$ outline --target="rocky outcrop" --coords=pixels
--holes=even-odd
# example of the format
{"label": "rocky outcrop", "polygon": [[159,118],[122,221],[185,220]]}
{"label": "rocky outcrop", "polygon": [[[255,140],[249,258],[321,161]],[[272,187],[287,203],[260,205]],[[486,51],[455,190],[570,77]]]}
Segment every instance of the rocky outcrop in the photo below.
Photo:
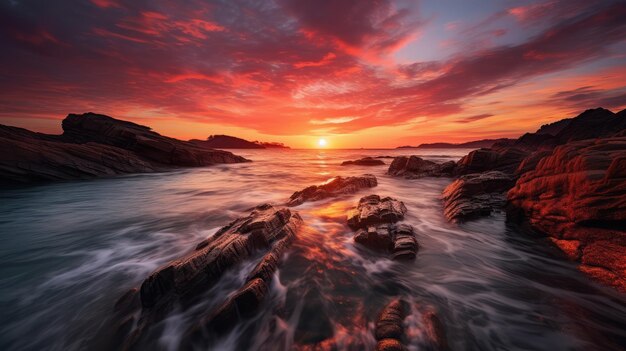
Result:
{"label": "rocky outcrop", "polygon": [[268,287],[281,255],[288,246],[295,238],[296,233],[302,222],[300,216],[286,208],[276,208],[267,204],[256,207],[248,216],[235,220],[198,245],[195,250],[183,257],[168,264],[154,272],[143,282],[139,291],[139,300],[141,307],[141,318],[137,321],[137,326],[126,341],[127,345],[135,342],[141,335],[143,331],[160,318],[174,304],[186,306],[193,302],[199,295],[212,287],[226,271],[261,251],[266,253],[248,277],[245,285],[240,289],[219,308],[201,319],[189,333],[194,336],[207,330],[220,332],[233,327],[240,319],[255,313],[268,291]]}
{"label": "rocky outcrop", "polygon": [[225,135],[211,135],[206,140],[202,140],[194,139],[188,141],[192,144],[208,148],[215,148],[220,149],[224,148],[229,149],[265,149],[265,146],[247,140],[231,136]]}
{"label": "rocky outcrop", "polygon": [[0,126],[0,183],[8,184],[15,183],[30,183],[46,181],[77,179],[85,179],[131,173],[152,172],[163,169],[139,157],[133,153],[120,148],[93,143],[73,144],[52,139],[47,136],[21,129],[12,127]]}
{"label": "rocky outcrop", "polygon": [[375,326],[375,338],[377,342],[376,349],[378,351],[394,351],[398,350],[402,351],[407,349],[406,348],[403,343],[405,336],[404,325],[404,321],[409,311],[409,307],[406,301],[399,299],[394,299],[384,307],[379,316]]}
{"label": "rocky outcrop", "polygon": [[300,191],[295,192],[290,198],[287,203],[287,206],[297,206],[305,202],[322,200],[328,198],[355,193],[360,190],[370,188],[377,186],[377,180],[375,176],[370,174],[365,174],[364,176],[344,177],[339,176],[331,179],[322,185],[316,185],[310,186]]}
{"label": "rocky outcrop", "polygon": [[218,163],[235,163],[248,161],[242,157],[237,156],[229,152],[202,147],[189,142],[163,136],[153,131],[148,127],[125,121],[118,120],[107,116],[92,113],[80,114],[69,114],[62,122],[64,132],[63,139],[76,143],[94,142],[100,144],[118,147],[132,152],[142,158],[154,163],[162,165],[184,167],[195,167],[212,165]]}
{"label": "rocky outcrop", "polygon": [[397,260],[408,260],[415,259],[418,249],[418,244],[413,229],[409,224],[394,224],[403,219],[407,210],[405,206],[402,202],[389,197],[381,198],[377,195],[370,195],[360,199],[358,206],[348,213],[348,224],[352,229],[356,230],[354,237],[355,242],[372,250],[390,254],[392,259]]}
{"label": "rocky outcrop", "polygon": [[501,209],[506,202],[506,192],[515,184],[515,178],[511,175],[497,171],[492,171],[488,172],[472,174],[461,176],[447,187],[443,192],[444,210],[444,214],[449,220],[456,221],[460,221],[477,218],[490,215],[493,211]]}
{"label": "rocky outcrop", "polygon": [[64,133],[60,135],[47,135],[13,127],[0,126],[0,146],[3,151],[0,157],[0,183],[29,183],[47,181],[94,178],[124,174],[160,171],[183,166],[204,166],[219,163],[231,163],[248,161],[229,152],[200,148],[176,139],[164,137],[152,131],[147,127],[101,115],[88,113],[83,115],[70,115],[63,121]]}
{"label": "rocky outcrop", "polygon": [[380,159],[371,157],[367,157],[352,161],[346,161],[342,162],[342,166],[352,165],[365,166],[372,166],[385,165],[384,161]]}
{"label": "rocky outcrop", "polygon": [[495,170],[512,174],[518,168],[520,163],[529,155],[529,152],[516,148],[504,148],[502,149],[479,149],[471,152],[459,160],[457,166],[456,173],[460,175],[476,173]]}
{"label": "rocky outcrop", "polygon": [[455,172],[456,165],[454,161],[450,161],[440,164],[420,158],[416,156],[402,156],[394,158],[387,173],[393,176],[402,176],[408,179],[412,179],[424,177],[433,177],[452,176]]}
{"label": "rocky outcrop", "polygon": [[570,258],[580,262],[580,269],[600,281],[626,292],[626,137],[620,137],[572,142],[554,149],[552,153],[539,161],[535,169],[524,173],[508,194],[508,206],[509,218],[516,220],[525,220],[536,230],[549,236],[556,245]]}

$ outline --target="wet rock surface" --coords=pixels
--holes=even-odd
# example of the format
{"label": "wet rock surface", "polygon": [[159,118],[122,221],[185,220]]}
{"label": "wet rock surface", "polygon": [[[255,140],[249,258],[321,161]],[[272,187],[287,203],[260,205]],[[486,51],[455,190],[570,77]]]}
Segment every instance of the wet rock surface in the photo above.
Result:
{"label": "wet rock surface", "polygon": [[[213,286],[225,272],[243,261],[252,258],[257,252],[266,252],[249,275],[244,286],[214,311],[203,317],[189,332],[191,342],[197,340],[197,336],[207,332],[223,332],[233,327],[240,319],[254,314],[267,294],[269,284],[278,265],[279,259],[295,238],[296,233],[302,224],[302,220],[298,214],[286,208],[278,208],[265,204],[257,207],[247,216],[235,220],[198,245],[195,250],[184,257],[170,263],[154,272],[142,283],[139,293],[141,315],[136,328],[125,341],[126,346],[132,345],[150,325],[159,320],[161,315],[175,304],[186,306]],[[119,304],[128,305],[125,301],[132,301],[126,294],[120,300]]]}
{"label": "wet rock surface", "polygon": [[346,161],[342,162],[342,166],[354,165],[363,166],[372,166],[385,165],[385,162],[378,158],[369,157],[365,157],[357,160],[350,161]]}
{"label": "wet rock surface", "polygon": [[508,147],[497,149],[479,149],[471,152],[459,160],[456,173],[461,175],[491,171],[499,171],[512,174],[518,168],[520,164],[529,154],[529,152],[515,147]]}
{"label": "wet rock surface", "polygon": [[548,156],[540,160],[535,169],[524,173],[508,194],[508,212],[511,219],[528,221],[532,228],[541,233],[547,234],[568,257],[581,263],[580,269],[603,283],[613,286],[622,291],[626,290],[626,138],[618,137],[574,142],[558,147]]}
{"label": "wet rock surface", "polygon": [[403,344],[403,340],[405,336],[404,320],[408,313],[409,307],[406,301],[399,299],[394,299],[383,308],[375,325],[375,338],[377,341],[376,350],[379,351],[406,350],[406,348]]}
{"label": "wet rock surface", "polygon": [[366,174],[362,176],[346,177],[338,176],[321,185],[313,185],[308,187],[303,190],[295,192],[290,198],[287,203],[287,206],[297,206],[305,202],[316,201],[338,196],[355,193],[360,190],[375,187],[378,183],[376,177],[370,174]]}
{"label": "wet rock surface", "polygon": [[370,195],[360,199],[358,206],[348,213],[348,225],[355,230],[354,241],[374,251],[390,254],[392,259],[397,260],[408,260],[415,259],[418,249],[418,245],[412,226],[405,224],[397,224],[395,223],[403,219],[407,210],[402,202],[389,197],[381,198],[377,195]]}
{"label": "wet rock surface", "polygon": [[412,179],[424,177],[432,177],[453,176],[456,168],[456,164],[454,161],[450,161],[440,164],[431,161],[425,160],[417,156],[402,156],[394,158],[387,173],[393,176],[402,176],[408,179]]}
{"label": "wet rock surface", "polygon": [[248,161],[229,152],[197,147],[187,142],[162,136],[152,131],[147,127],[101,115],[88,113],[81,115],[70,114],[63,122],[64,133],[60,135],[49,135],[38,133],[15,127],[0,126],[0,146],[3,151],[0,157],[0,183],[10,184],[105,177],[123,174],[162,171],[176,167],[189,167],[204,166],[222,163],[234,163]]}
{"label": "wet rock surface", "polygon": [[444,214],[449,220],[456,221],[462,221],[490,215],[493,212],[502,209],[506,202],[506,193],[515,183],[515,178],[511,175],[497,171],[491,171],[489,172],[465,175],[460,177],[444,189],[443,194],[444,210]]}

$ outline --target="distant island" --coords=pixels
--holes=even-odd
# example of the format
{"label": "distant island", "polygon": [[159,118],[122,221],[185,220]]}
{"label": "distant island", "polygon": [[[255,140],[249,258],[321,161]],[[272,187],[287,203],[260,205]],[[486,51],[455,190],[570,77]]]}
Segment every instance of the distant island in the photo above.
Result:
{"label": "distant island", "polygon": [[221,149],[258,149],[275,148],[288,149],[290,148],[282,143],[272,142],[249,141],[241,138],[225,135],[211,135],[205,140],[193,139],[188,142],[196,145],[205,147]]}
{"label": "distant island", "polygon": [[424,149],[454,148],[488,148],[492,147],[495,143],[501,143],[510,141],[512,139],[502,138],[497,139],[485,139],[474,141],[467,142],[463,143],[447,143],[443,142],[433,143],[427,143],[421,144],[417,146],[409,146],[411,145],[397,147],[397,149],[411,148]]}

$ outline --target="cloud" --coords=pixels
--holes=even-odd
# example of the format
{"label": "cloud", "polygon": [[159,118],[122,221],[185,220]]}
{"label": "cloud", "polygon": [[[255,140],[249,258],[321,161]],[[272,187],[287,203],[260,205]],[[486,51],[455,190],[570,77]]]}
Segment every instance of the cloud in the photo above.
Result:
{"label": "cloud", "polygon": [[492,114],[477,114],[479,115],[475,115],[461,118],[456,120],[456,122],[463,123],[469,123],[495,116]]}

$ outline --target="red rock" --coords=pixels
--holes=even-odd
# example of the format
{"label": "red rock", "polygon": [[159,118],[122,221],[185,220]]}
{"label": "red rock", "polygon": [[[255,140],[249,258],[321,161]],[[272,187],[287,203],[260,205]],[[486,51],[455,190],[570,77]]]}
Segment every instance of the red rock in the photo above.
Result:
{"label": "red rock", "polygon": [[444,326],[437,315],[434,311],[426,311],[422,316],[422,320],[424,327],[425,334],[430,344],[435,347],[436,350],[444,350],[448,349],[447,339]]}
{"label": "red rock", "polygon": [[558,147],[549,155],[538,162],[536,169],[523,174],[508,194],[510,218],[526,219],[534,229],[555,239],[558,246],[572,258],[580,259],[582,263],[581,269],[600,281],[626,292],[626,273],[624,269],[626,262],[626,137],[618,137],[572,142]]}
{"label": "red rock", "polygon": [[310,186],[301,191],[298,191],[293,194],[288,201],[287,206],[297,206],[308,201],[315,201],[347,194],[351,194],[363,189],[370,188],[377,186],[377,178],[373,175],[368,174],[358,177],[336,177],[319,186],[316,185]]}
{"label": "red rock", "polygon": [[383,339],[379,341],[378,342],[375,350],[378,351],[406,351],[407,349],[402,344],[399,340],[393,339]]}
{"label": "red rock", "polygon": [[456,221],[461,221],[490,215],[494,211],[503,207],[506,200],[505,192],[513,186],[515,180],[513,176],[497,171],[492,171],[483,173],[465,175],[460,177],[443,190],[444,214],[449,220]]}
{"label": "red rock", "polygon": [[348,212],[348,225],[354,229],[364,228],[368,226],[374,226],[379,224],[394,223],[403,219],[407,210],[403,202],[389,197],[381,198],[377,195],[370,195],[360,199],[358,207]]}
{"label": "red rock", "polygon": [[393,339],[401,340],[404,336],[404,327],[403,323],[408,313],[408,306],[406,302],[400,299],[394,299],[385,306],[381,312],[376,323],[375,332],[375,336],[376,340]]}

